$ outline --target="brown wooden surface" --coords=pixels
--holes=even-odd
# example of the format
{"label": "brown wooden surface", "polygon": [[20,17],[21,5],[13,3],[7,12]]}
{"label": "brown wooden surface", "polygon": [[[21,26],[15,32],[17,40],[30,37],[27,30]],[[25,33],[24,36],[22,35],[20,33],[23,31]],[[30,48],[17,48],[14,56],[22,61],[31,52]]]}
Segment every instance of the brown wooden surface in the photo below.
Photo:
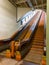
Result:
{"label": "brown wooden surface", "polygon": [[[18,39],[22,40],[23,39],[30,36],[31,32],[32,31],[28,32],[28,31],[32,25],[35,21],[35,20],[37,17],[39,13],[38,11],[33,18],[29,23],[28,26],[22,33],[19,37]],[[26,35],[27,35],[27,36],[26,37]]]}
{"label": "brown wooden surface", "polygon": [[[28,40],[30,37],[32,33],[32,30],[29,29],[27,34],[26,35],[23,40]],[[38,18],[39,14],[38,12],[37,14],[31,22],[30,25],[30,29],[31,27],[37,18]]]}
{"label": "brown wooden surface", "polygon": [[44,16],[45,16],[43,11],[38,27],[36,32],[34,36],[33,38],[32,36],[32,43],[31,41],[32,45],[32,48],[31,48],[29,53],[28,53],[24,59],[24,61],[36,63],[41,64],[42,57],[44,48]]}

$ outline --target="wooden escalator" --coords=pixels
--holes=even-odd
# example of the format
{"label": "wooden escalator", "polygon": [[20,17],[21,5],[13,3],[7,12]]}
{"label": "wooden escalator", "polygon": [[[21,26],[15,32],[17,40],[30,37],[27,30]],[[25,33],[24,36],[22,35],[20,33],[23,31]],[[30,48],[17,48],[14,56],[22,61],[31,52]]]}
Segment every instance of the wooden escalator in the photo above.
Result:
{"label": "wooden escalator", "polygon": [[[44,17],[45,17],[44,11],[42,14],[41,18],[40,18],[40,21],[37,29],[34,35],[34,37],[32,36],[32,39],[30,43],[32,43],[32,46],[28,54],[26,55],[26,57],[24,58],[24,64],[23,65],[26,65],[26,64],[28,65],[27,63],[29,63],[30,62],[33,63],[33,65],[40,65],[41,64],[42,65],[42,56],[43,56],[43,52],[44,52]],[[32,65],[32,64],[31,64]]]}

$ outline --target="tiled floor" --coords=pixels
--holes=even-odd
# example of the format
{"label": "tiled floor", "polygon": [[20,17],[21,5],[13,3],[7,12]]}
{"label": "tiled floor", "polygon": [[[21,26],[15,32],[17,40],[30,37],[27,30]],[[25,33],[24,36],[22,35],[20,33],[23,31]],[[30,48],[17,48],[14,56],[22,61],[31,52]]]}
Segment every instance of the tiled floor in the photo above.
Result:
{"label": "tiled floor", "polygon": [[0,58],[0,65],[19,65],[24,61],[21,61],[19,62],[14,59],[4,58]]}

